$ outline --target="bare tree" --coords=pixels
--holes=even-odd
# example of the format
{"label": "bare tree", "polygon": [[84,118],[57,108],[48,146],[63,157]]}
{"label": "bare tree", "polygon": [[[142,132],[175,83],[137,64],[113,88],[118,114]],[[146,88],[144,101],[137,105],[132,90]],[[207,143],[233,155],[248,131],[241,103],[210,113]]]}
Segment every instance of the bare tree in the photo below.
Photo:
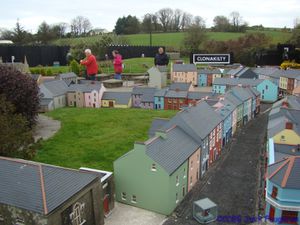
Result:
{"label": "bare tree", "polygon": [[71,29],[71,33],[75,36],[78,36],[86,34],[87,32],[91,30],[92,27],[90,22],[88,18],[81,16],[77,16],[76,18],[72,19],[70,24]]}
{"label": "bare tree", "polygon": [[297,28],[295,29],[300,28],[300,17],[296,18],[295,17],[294,24],[294,28]]}
{"label": "bare tree", "polygon": [[224,32],[229,31],[230,25],[229,19],[227,17],[220,15],[218,16],[217,16],[213,19],[214,25],[213,29],[216,31]]}
{"label": "bare tree", "polygon": [[231,22],[233,26],[237,31],[239,27],[242,23],[242,18],[239,13],[240,12],[234,11],[233,12],[232,11],[230,15],[231,21]]}
{"label": "bare tree", "polygon": [[203,28],[205,28],[205,22],[203,18],[199,16],[195,16],[193,20],[193,25]]}
{"label": "bare tree", "polygon": [[172,19],[173,24],[173,28],[175,31],[179,31],[180,29],[181,22],[183,13],[182,10],[178,9],[177,8],[174,12],[173,21]]}
{"label": "bare tree", "polygon": [[163,28],[163,30],[165,33],[168,29],[171,23],[173,15],[173,10],[170,8],[164,8],[162,9],[157,12],[157,16]]}
{"label": "bare tree", "polygon": [[191,25],[193,17],[192,14],[185,12],[184,12],[182,16],[181,23],[180,25],[182,30],[184,30]]}

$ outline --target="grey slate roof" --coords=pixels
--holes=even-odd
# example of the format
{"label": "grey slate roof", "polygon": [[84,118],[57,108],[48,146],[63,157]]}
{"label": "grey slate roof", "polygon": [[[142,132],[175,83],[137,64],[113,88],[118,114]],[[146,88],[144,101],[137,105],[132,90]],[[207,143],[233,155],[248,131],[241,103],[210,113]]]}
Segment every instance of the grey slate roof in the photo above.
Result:
{"label": "grey slate roof", "polygon": [[261,67],[253,69],[253,73],[254,72],[258,75],[270,76],[271,75],[275,72],[279,70],[278,68],[272,67]]}
{"label": "grey slate roof", "polygon": [[197,72],[197,67],[193,64],[173,64],[173,72]]}
{"label": "grey slate roof", "polygon": [[133,96],[134,95],[138,95],[151,94],[153,93],[153,96],[156,90],[156,88],[150,87],[134,87],[132,91]]}
{"label": "grey slate roof", "polygon": [[167,91],[167,92],[165,96],[167,98],[187,98],[188,94],[188,92],[186,91],[178,91],[171,90]]}
{"label": "grey slate roof", "polygon": [[268,166],[268,179],[272,182],[278,185],[283,188],[290,189],[300,189],[300,157],[298,156],[292,156],[288,158]]}
{"label": "grey slate roof", "polygon": [[[46,215],[50,213],[88,185],[99,178],[95,175],[72,170],[40,163],[8,158],[0,157],[0,203],[9,205]],[[43,198],[42,183],[44,184],[45,198]],[[44,207],[43,202],[46,202],[47,210]]]}
{"label": "grey slate roof", "polygon": [[41,86],[44,86],[54,97],[59,96],[66,94],[67,90],[68,90],[68,86],[67,85],[64,81],[60,80],[52,80],[50,81],[42,83]]}
{"label": "grey slate roof", "polygon": [[252,71],[249,67],[246,67],[244,68],[234,75],[235,77],[242,78],[249,78],[253,79],[254,78],[258,78],[258,75]]}
{"label": "grey slate roof", "polygon": [[277,152],[292,156],[300,156],[300,143],[299,146],[288,145],[280,144],[274,144],[274,151]]}
{"label": "grey slate roof", "polygon": [[200,92],[194,91],[192,92],[188,92],[188,99],[197,100],[203,99],[207,97],[209,97],[213,95],[213,93],[209,92]]}
{"label": "grey slate roof", "polygon": [[90,84],[73,84],[75,85],[71,85],[68,89],[68,92],[90,92],[94,90],[99,91],[100,91],[101,87],[100,85]]}
{"label": "grey slate roof", "polygon": [[168,90],[168,88],[164,88],[162,89],[157,89],[154,94],[155,97],[164,97]]}
{"label": "grey slate roof", "polygon": [[58,74],[56,79],[66,79],[73,78],[77,78],[77,75],[73,72],[67,72],[69,73],[64,73]]}
{"label": "grey slate roof", "polygon": [[40,106],[48,106],[51,101],[53,101],[53,99],[49,98],[41,98],[40,101]]}
{"label": "grey slate roof", "polygon": [[115,100],[116,104],[127,105],[129,102],[131,98],[131,92],[104,92],[103,97],[102,95],[102,100]]}
{"label": "grey slate roof", "polygon": [[153,137],[154,136],[156,131],[160,130],[165,125],[169,122],[169,119],[159,118],[157,118],[153,120],[151,124],[151,126],[148,132],[148,136],[151,137]]}
{"label": "grey slate roof", "polygon": [[284,77],[289,78],[295,78],[299,76],[300,76],[300,70],[294,69],[289,69],[287,70],[279,70],[273,73],[272,76]]}
{"label": "grey slate roof", "polygon": [[232,88],[232,92],[236,97],[240,99],[244,102],[251,98],[253,96],[244,89],[246,88],[238,87],[237,86]]}
{"label": "grey slate roof", "polygon": [[243,67],[237,67],[239,68],[232,69],[226,72],[227,75],[229,75],[233,76],[237,74],[242,70],[243,70]]}
{"label": "grey slate roof", "polygon": [[176,125],[182,129],[188,134],[196,141],[201,144],[203,139],[205,139],[212,130],[220,123],[221,123],[222,119],[205,101],[200,101],[196,106],[192,106],[187,108],[176,114],[170,121],[170,122],[165,125],[163,129],[168,129],[175,125]]}
{"label": "grey slate roof", "polygon": [[85,79],[80,79],[79,81],[78,79],[78,84],[90,84],[101,85],[102,82],[98,81],[87,80]]}
{"label": "grey slate roof", "polygon": [[166,138],[158,137],[149,140],[146,144],[146,154],[156,162],[162,167],[164,168],[166,172],[170,175],[182,165],[200,146],[187,134],[183,130],[178,127],[175,127],[166,132]]}
{"label": "grey slate roof", "polygon": [[265,80],[259,79],[254,79],[240,78],[242,79],[234,78],[215,78],[213,83],[214,85],[235,86],[239,85],[246,86],[253,86],[253,87],[258,85]]}
{"label": "grey slate roof", "polygon": [[199,69],[198,72],[198,74],[222,74],[221,70],[219,69],[212,69],[214,70],[206,69]]}
{"label": "grey slate roof", "polygon": [[233,103],[235,107],[237,107],[242,104],[243,104],[243,102],[233,94],[232,90],[231,90],[227,92],[226,92],[224,96],[225,98],[226,99],[232,103]]}
{"label": "grey slate roof", "polygon": [[292,123],[293,125],[293,130],[300,135],[300,111],[298,110],[283,108],[279,108],[278,112],[271,115],[269,115],[268,128],[268,137],[270,138],[272,137],[281,131],[285,129],[286,122],[288,121]]}
{"label": "grey slate roof", "polygon": [[169,86],[169,90],[173,90],[176,91],[174,90],[184,91],[188,91],[189,89],[192,84],[193,83],[174,82],[176,83],[173,83]]}

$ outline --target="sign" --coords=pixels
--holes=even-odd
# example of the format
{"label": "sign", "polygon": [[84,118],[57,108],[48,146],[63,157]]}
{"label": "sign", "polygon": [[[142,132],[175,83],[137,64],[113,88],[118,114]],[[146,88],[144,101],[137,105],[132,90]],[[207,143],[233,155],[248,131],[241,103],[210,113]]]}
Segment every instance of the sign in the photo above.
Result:
{"label": "sign", "polygon": [[193,54],[193,63],[196,64],[230,64],[230,54]]}

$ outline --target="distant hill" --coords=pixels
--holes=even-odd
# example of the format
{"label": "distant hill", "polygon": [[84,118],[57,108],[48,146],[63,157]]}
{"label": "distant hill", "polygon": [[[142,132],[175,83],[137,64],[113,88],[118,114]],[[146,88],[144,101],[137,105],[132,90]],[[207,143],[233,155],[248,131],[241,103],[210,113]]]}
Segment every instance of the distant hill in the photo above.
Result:
{"label": "distant hill", "polygon": [[[152,34],[152,45],[159,45],[171,47],[177,49],[179,49],[184,36],[184,32],[180,32],[176,33],[156,33]],[[264,33],[269,36],[270,36],[272,44],[283,43],[287,42],[291,36],[291,32],[286,32],[279,30],[265,30],[263,31],[247,30],[247,32],[260,32]],[[213,32],[209,31],[208,34],[208,38],[213,40],[224,41],[232,39],[236,39],[246,34],[244,33],[218,32]],[[132,35],[123,35],[128,40],[129,44],[134,45],[149,45],[149,34],[136,34]],[[69,45],[78,42],[82,40],[90,42],[96,41],[99,36],[90,36],[92,37],[76,38],[71,38],[61,39],[54,41],[54,44],[63,45]]]}

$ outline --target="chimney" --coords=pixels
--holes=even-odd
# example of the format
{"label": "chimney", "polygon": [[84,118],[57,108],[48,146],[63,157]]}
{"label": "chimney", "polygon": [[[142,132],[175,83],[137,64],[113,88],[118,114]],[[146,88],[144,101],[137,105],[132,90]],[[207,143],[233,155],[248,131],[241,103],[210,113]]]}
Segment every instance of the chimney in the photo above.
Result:
{"label": "chimney", "polygon": [[285,125],[286,129],[292,130],[293,128],[293,123],[289,122],[286,122],[286,127]]}
{"label": "chimney", "polygon": [[282,107],[287,108],[288,108],[288,102],[287,101],[283,101],[282,103]]}

